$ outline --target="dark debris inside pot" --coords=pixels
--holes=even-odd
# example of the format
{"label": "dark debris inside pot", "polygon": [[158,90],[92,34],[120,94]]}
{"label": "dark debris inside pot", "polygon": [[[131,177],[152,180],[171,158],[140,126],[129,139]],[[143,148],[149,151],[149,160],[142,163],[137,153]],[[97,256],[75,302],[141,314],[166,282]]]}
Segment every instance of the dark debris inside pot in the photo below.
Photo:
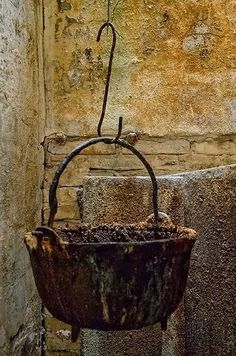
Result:
{"label": "dark debris inside pot", "polygon": [[95,227],[91,225],[81,225],[70,227],[62,227],[55,229],[59,236],[65,241],[72,243],[86,243],[109,242],[127,242],[150,241],[164,239],[177,238],[182,236],[186,236],[186,234],[181,228],[179,229],[173,225],[173,227],[169,228],[163,227],[159,227],[153,224],[140,223],[138,224],[125,225],[113,224],[108,224],[100,225]]}

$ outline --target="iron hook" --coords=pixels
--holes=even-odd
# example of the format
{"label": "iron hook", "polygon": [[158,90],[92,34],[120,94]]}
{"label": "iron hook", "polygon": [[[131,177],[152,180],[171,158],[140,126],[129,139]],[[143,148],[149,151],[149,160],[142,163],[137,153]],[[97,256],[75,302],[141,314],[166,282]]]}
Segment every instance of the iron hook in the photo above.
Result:
{"label": "iron hook", "polygon": [[[101,129],[102,127],[103,121],[105,116],[107,103],[109,90],[112,67],[114,54],[116,43],[116,34],[115,29],[112,23],[108,21],[107,20],[100,28],[98,32],[97,38],[97,42],[99,42],[102,34],[102,32],[106,27],[108,28],[110,27],[112,31],[112,45],[111,47],[109,61],[107,73],[105,88],[103,101],[101,114],[97,129],[98,137],[102,137]],[[119,119],[119,124],[117,136],[114,139],[114,143],[120,138],[122,131],[123,118],[121,116]]]}

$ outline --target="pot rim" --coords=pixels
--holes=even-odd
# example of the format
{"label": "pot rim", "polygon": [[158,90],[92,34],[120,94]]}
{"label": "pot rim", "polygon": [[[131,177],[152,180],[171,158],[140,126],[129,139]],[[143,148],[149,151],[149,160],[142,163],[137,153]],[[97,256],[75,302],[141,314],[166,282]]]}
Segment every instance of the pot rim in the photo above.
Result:
{"label": "pot rim", "polygon": [[[66,241],[64,237],[61,233],[63,231],[63,227],[59,228],[50,229],[54,234],[60,244],[64,246],[81,246],[79,247],[87,246],[98,247],[98,248],[106,246],[131,246],[150,245],[159,244],[178,243],[178,240],[181,244],[184,241],[196,241],[197,237],[197,233],[194,229],[182,226],[175,225],[177,231],[172,234],[180,234],[179,236],[175,237],[155,239],[156,240],[132,241],[112,241],[90,242],[80,242]],[[140,223],[132,224],[121,224],[117,223],[113,224],[100,224],[98,225],[86,224],[83,223],[78,225],[78,227],[93,229],[104,227],[105,225],[107,228],[123,226],[136,226],[142,229]],[[71,226],[71,231],[76,230],[76,227]],[[162,229],[170,230],[170,228],[165,227]],[[156,225],[150,224],[154,226]],[[40,226],[38,229],[40,230]]]}
{"label": "pot rim", "polygon": [[159,244],[167,244],[171,242],[184,241],[182,240],[191,241],[196,241],[197,238],[193,237],[184,236],[184,237],[175,238],[163,239],[148,241],[149,240],[145,241],[115,242],[80,242],[82,243],[71,242],[65,241],[60,238],[61,239],[60,244],[66,246],[70,245],[71,246],[78,246],[82,247],[87,246],[99,247],[104,247],[104,245],[109,246],[131,246],[136,245],[134,246],[143,245],[153,245],[158,243]]}

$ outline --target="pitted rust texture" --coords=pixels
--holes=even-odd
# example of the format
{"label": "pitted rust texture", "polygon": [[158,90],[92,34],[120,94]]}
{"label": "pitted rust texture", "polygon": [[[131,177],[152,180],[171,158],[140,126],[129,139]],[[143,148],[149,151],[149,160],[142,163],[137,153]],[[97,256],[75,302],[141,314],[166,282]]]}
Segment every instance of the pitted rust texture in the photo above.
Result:
{"label": "pitted rust texture", "polygon": [[[103,227],[92,228],[85,225],[79,230],[75,230],[74,235],[63,234],[61,230],[55,231],[46,227],[38,228],[36,234],[39,243],[35,244],[35,236],[31,235],[32,243],[28,234],[25,240],[31,259],[36,284],[40,295],[46,307],[58,319],[72,325],[73,340],[77,337],[80,327],[101,330],[134,330],[160,322],[165,328],[167,319],[171,313],[175,310],[181,299],[186,285],[191,250],[196,238],[194,230],[179,227],[178,232],[170,231],[166,228],[166,236],[171,235],[171,238],[149,241],[78,243],[79,237],[87,228],[88,232],[87,238],[90,242],[89,233],[95,234],[94,229],[101,232]],[[103,225],[112,233],[119,233],[118,225]],[[152,224],[145,223],[142,228],[138,223],[136,227],[137,231],[151,229]],[[119,229],[124,230],[122,224]]]}
{"label": "pitted rust texture", "polygon": [[154,224],[150,223],[138,223],[136,224],[125,225],[117,224],[104,224],[96,227],[92,225],[80,225],[76,227],[62,227],[55,230],[63,240],[73,243],[93,243],[102,242],[106,243],[113,242],[135,242],[152,241],[164,239],[171,239],[185,237],[188,231],[190,237],[191,233],[194,237],[194,230],[180,227],[174,225],[168,229],[164,227],[159,227]]}

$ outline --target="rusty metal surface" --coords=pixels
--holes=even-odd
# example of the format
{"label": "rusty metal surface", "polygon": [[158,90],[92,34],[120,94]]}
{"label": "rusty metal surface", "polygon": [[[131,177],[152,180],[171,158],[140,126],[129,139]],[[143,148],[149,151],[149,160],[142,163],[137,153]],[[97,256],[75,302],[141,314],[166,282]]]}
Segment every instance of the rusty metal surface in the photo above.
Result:
{"label": "rusty metal surface", "polygon": [[[112,44],[110,52],[107,74],[104,93],[102,108],[101,114],[98,125],[97,130],[98,136],[102,138],[102,135],[101,130],[106,111],[107,102],[108,98],[110,82],[114,53],[116,45],[116,32],[113,24],[109,22],[109,20],[103,24],[100,28],[98,32],[97,38],[97,42],[99,42],[101,38],[102,33],[105,28],[110,28],[112,32]],[[116,137],[114,140],[114,142],[118,140],[120,138],[122,131],[122,126],[123,118],[119,116],[119,123],[118,132]]]}
{"label": "rusty metal surface", "polygon": [[38,229],[38,237],[28,233],[25,240],[31,259],[35,280],[40,296],[48,310],[58,319],[72,325],[72,329],[79,331],[79,327],[103,330],[128,330],[137,329],[160,322],[165,327],[168,316],[175,310],[181,299],[186,285],[191,250],[195,240],[195,234],[193,230],[187,229],[185,235],[180,238],[142,242],[124,243],[71,243],[64,241],[51,229],[44,227]]}

